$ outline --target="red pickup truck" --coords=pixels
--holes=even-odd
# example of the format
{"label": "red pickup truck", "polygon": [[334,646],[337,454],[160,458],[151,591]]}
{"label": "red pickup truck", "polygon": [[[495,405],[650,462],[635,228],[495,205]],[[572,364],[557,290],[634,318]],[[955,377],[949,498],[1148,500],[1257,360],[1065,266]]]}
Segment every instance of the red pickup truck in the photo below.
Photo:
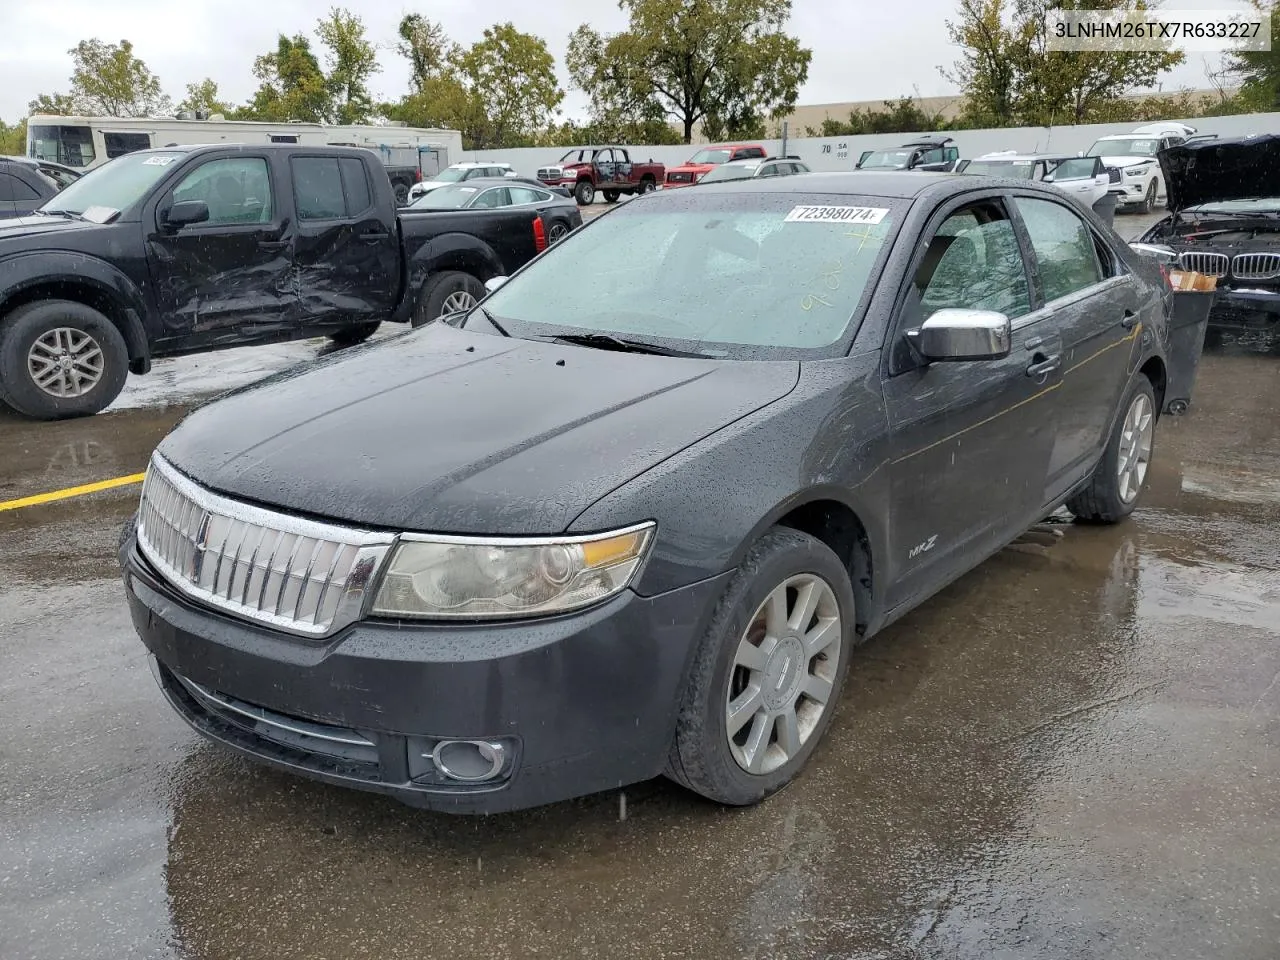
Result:
{"label": "red pickup truck", "polygon": [[668,169],[664,188],[669,189],[689,186],[699,181],[703,175],[724,162],[747,159],[763,159],[769,154],[761,144],[723,144],[708,146],[698,151],[685,164]]}
{"label": "red pickup truck", "polygon": [[589,205],[594,201],[597,190],[602,192],[607,202],[614,204],[622,194],[645,193],[656,189],[665,180],[665,166],[650,159],[647,163],[633,162],[627,148],[615,146],[574,148],[565,153],[556,164],[538,168],[537,177],[544,184],[571,189],[579,205]]}

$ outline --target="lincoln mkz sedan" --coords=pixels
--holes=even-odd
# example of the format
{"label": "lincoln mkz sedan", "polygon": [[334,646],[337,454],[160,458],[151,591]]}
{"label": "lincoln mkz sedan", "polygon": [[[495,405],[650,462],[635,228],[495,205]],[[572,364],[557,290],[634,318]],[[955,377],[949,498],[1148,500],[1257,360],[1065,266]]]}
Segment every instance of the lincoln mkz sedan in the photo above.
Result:
{"label": "lincoln mkz sedan", "polygon": [[833,717],[854,647],[1064,505],[1083,522],[1121,521],[1143,493],[1164,386],[1168,287],[1157,268],[1051,186],[948,175],[845,173],[759,179],[641,197],[571,234],[463,313],[296,368],[196,409],[158,446],[120,549],[129,606],[168,701],[201,734],[275,767],[445,811],[486,813],[541,804],[665,775],[722,804],[751,805],[783,787],[805,767]]}

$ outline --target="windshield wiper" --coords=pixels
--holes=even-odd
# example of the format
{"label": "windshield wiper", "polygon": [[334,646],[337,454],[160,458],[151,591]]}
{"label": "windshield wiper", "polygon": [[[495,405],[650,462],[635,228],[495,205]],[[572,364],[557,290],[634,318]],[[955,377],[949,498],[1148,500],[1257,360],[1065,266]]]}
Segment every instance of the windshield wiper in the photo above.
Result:
{"label": "windshield wiper", "polygon": [[496,320],[492,313],[482,306],[478,305],[473,309],[479,312],[494,329],[501,335],[505,337],[510,337],[511,335],[505,328],[505,327]]}
{"label": "windshield wiper", "polygon": [[706,355],[695,351],[684,351],[672,349],[646,342],[600,333],[563,334],[552,338],[550,342],[576,345],[598,349],[673,357],[690,357],[705,358]]}
{"label": "windshield wiper", "polygon": [[88,222],[86,218],[80,213],[67,210],[47,210],[41,209],[32,212],[40,215],[49,216],[62,216],[71,219],[84,222]]}

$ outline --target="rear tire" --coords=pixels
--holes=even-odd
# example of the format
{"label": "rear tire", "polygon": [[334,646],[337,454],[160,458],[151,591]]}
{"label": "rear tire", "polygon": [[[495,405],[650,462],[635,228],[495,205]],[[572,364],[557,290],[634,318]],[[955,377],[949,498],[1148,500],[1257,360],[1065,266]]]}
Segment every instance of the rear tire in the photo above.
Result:
{"label": "rear tire", "polygon": [[[774,528],[751,548],[726,590],[696,650],[677,719],[677,728],[666,770],[667,777],[716,802],[738,806],[754,804],[783,788],[799,774],[824,734],[838,704],[854,641],[855,607],[850,575],[834,552],[812,536],[787,528]],[[806,595],[816,604],[811,616],[801,612]],[[781,596],[778,617],[770,616],[771,600]],[[735,713],[737,729],[731,734],[730,712]]]}
{"label": "rear tire", "polygon": [[403,183],[396,183],[392,185],[394,194],[398,206],[404,206],[408,203],[410,188]]}
{"label": "rear tire", "polygon": [[446,271],[435,275],[426,282],[415,311],[412,327],[418,327],[446,315],[473,307],[487,292],[482,282],[470,274],[460,271]]}
{"label": "rear tire", "polygon": [[1152,384],[1144,375],[1138,375],[1127,392],[1118,418],[1104,452],[1087,486],[1067,501],[1066,507],[1078,520],[1088,523],[1110,524],[1118,522],[1132,513],[1141,497],[1149,472],[1150,459],[1154,449],[1154,430],[1159,414]]}
{"label": "rear tire", "polygon": [[127,379],[129,358],[124,337],[107,316],[83,304],[64,300],[42,300],[17,308],[0,322],[0,400],[17,412],[33,419],[50,420],[92,415],[107,407],[120,393]]}
{"label": "rear tire", "polygon": [[574,195],[577,203],[581,206],[587,206],[593,204],[595,197],[595,189],[594,184],[589,181],[581,181],[575,186]]}
{"label": "rear tire", "polygon": [[642,195],[655,190],[656,188],[656,181],[651,177],[646,177],[641,182],[639,192]]}
{"label": "rear tire", "polygon": [[620,196],[620,191],[616,190],[605,190],[603,193],[606,203],[612,204],[617,202]]}
{"label": "rear tire", "polygon": [[348,327],[328,335],[328,339],[338,347],[349,347],[363,342],[368,339],[381,327],[381,321],[371,321]]}

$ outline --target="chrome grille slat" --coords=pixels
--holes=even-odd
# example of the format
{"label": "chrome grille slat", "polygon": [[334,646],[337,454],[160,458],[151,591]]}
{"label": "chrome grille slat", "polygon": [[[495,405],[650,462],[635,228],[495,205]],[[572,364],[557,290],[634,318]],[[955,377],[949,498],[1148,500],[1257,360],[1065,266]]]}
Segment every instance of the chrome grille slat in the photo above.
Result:
{"label": "chrome grille slat", "polygon": [[1179,255],[1179,264],[1183,269],[1216,277],[1223,277],[1227,275],[1230,261],[1229,257],[1225,254],[1213,252],[1185,251]]}
{"label": "chrome grille slat", "polygon": [[[142,553],[161,575],[183,593],[204,604],[253,621],[312,638],[326,637],[362,616],[366,591],[395,541],[393,535],[313,521],[243,503],[206,490],[180,474],[157,454],[153,459],[143,486],[137,539]],[[303,557],[308,561],[302,575],[297,572]]]}
{"label": "chrome grille slat", "polygon": [[1231,273],[1234,278],[1245,280],[1269,280],[1280,276],[1280,253],[1258,252],[1237,254],[1231,262]]}

